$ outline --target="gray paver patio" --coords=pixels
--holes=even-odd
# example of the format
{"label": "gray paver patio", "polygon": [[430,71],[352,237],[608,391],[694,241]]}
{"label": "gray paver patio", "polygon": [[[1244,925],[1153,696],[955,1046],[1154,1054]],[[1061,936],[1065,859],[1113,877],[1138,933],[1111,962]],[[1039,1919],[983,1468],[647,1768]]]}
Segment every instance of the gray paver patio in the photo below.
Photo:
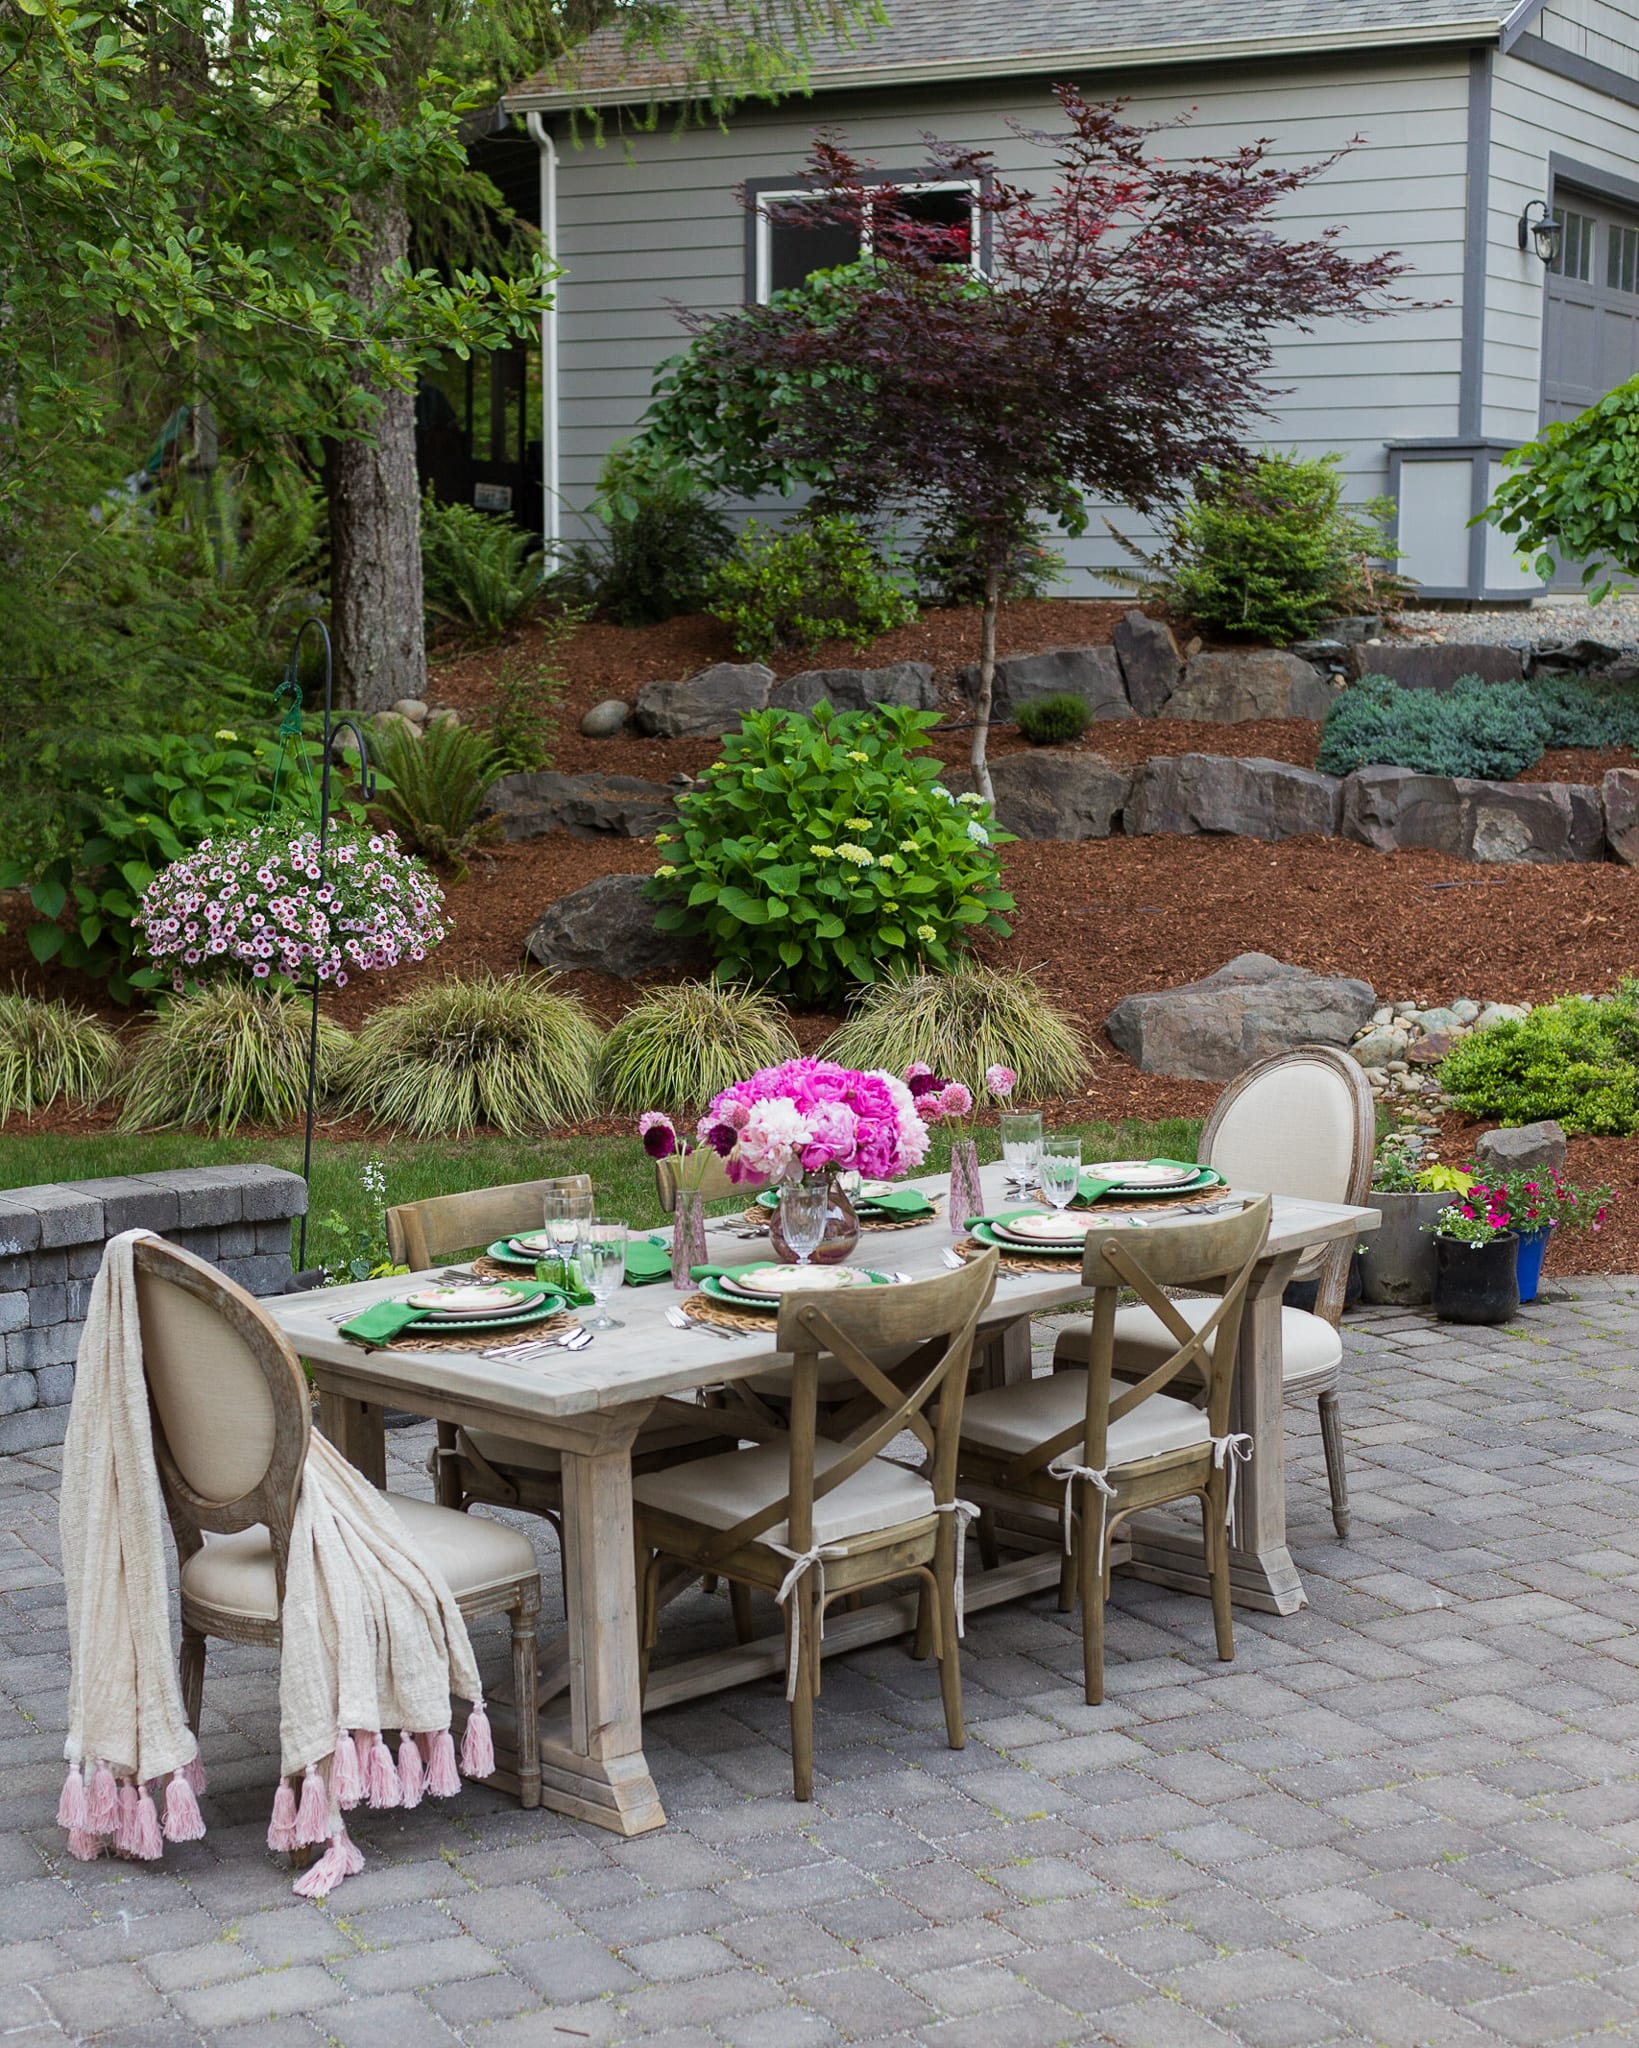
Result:
{"label": "gray paver patio", "polygon": [[[56,1524],[56,1451],[0,1461],[0,2040],[273,2048],[646,2042],[657,2048],[824,2048],[845,2040],[985,2048],[1108,2041],[1130,2048],[1611,2041],[1639,2033],[1639,1280],[1577,1281],[1504,1332],[1446,1330],[1408,1312],[1366,1311],[1346,1330],[1353,1541],[1333,1540],[1313,1410],[1290,1411],[1291,1530],[1312,1605],[1287,1620],[1239,1613],[1236,1665],[1217,1665],[1205,1602],[1121,1581],[1111,1611],[1107,1704],[1081,1701],[1077,1634],[1047,1599],[974,1617],[964,1653],[970,1746],[945,1749],[935,1675],[892,1645],[830,1664],[819,1713],[814,1804],[789,1800],[784,1701],[772,1682],[654,1716],[648,1750],[672,1825],[632,1843],[470,1789],[449,1806],[354,1817],[369,1867],[325,1905],[298,1903],[263,1843],[278,1723],[272,1658],[212,1644],[206,1689],[207,1837],[152,1868],[69,1860],[55,1826],[66,1658]],[[726,1607],[697,1595],[669,1617],[680,1648],[722,1637]],[[426,1428],[391,1436],[395,1486],[425,1493]],[[557,1583],[550,1531],[535,1524],[550,1605]],[[492,1631],[477,1638],[487,1665],[503,1652]]]}

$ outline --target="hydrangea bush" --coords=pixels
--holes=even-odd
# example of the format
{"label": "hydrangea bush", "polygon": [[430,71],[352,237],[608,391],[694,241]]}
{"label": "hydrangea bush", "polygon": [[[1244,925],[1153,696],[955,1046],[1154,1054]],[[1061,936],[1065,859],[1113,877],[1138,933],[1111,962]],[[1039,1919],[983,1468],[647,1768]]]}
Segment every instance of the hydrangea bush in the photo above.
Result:
{"label": "hydrangea bush", "polygon": [[999,845],[1008,842],[982,798],[954,795],[940,782],[940,762],[916,750],[938,718],[901,707],[839,715],[823,702],[811,717],[780,712],[750,713],[695,789],[679,799],[680,832],[657,835],[663,858],[651,885],[659,929],[702,933],[715,958],[717,980],[773,985],[797,1003],[835,1002],[855,986],[923,965],[949,971],[982,929],[1006,935],[1013,898],[1000,887]]}
{"label": "hydrangea bush", "polygon": [[321,866],[317,830],[285,822],[265,824],[229,841],[209,840],[163,869],[147,886],[134,918],[142,948],[156,964],[168,966],[179,992],[211,968],[232,965],[249,969],[253,977],[293,984],[313,978],[340,988],[353,971],[372,971],[423,958],[445,935],[442,891],[428,869],[401,849],[392,833],[343,832],[328,839]]}

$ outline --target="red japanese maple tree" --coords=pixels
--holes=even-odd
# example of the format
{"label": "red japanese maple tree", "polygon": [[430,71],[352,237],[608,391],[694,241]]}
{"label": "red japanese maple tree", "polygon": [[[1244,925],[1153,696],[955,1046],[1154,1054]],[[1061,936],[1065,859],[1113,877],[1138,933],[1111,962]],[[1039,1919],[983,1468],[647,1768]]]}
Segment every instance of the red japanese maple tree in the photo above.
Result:
{"label": "red japanese maple tree", "polygon": [[724,316],[684,316],[696,342],[662,372],[647,429],[659,445],[683,453],[716,487],[744,494],[806,485],[816,509],[876,517],[909,515],[969,541],[985,593],[972,755],[977,787],[990,796],[986,749],[993,693],[997,619],[1007,566],[1040,513],[1074,533],[1086,530],[1084,495],[1148,511],[1180,495],[1201,468],[1241,462],[1245,430],[1270,409],[1266,380],[1276,336],[1332,315],[1366,318],[1399,304],[1386,289],[1405,267],[1390,254],[1351,258],[1338,247],[1341,230],[1288,241],[1274,223],[1281,205],[1338,160],[1280,166],[1262,139],[1221,158],[1167,159],[1153,145],[1164,124],[1133,125],[1118,103],[1091,103],[1073,86],[1054,89],[1068,128],[1057,134],[1017,131],[1052,155],[1055,175],[1041,196],[999,177],[991,154],[926,138],[928,182],[972,184],[987,260],[966,263],[968,229],[918,220],[901,186],[880,182],[832,136],[815,143],[807,198],[790,218],[857,228],[867,255],[858,265]]}

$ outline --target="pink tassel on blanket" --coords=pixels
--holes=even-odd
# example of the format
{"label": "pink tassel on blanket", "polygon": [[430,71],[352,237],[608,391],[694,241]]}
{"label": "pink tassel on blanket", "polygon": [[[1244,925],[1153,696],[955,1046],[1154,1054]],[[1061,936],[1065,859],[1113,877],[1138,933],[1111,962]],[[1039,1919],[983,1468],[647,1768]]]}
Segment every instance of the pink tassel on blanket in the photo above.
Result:
{"label": "pink tassel on blanket", "polygon": [[357,1747],[351,1734],[344,1729],[338,1732],[331,1761],[330,1778],[331,1793],[339,1807],[346,1809],[356,1806],[364,1796],[364,1788]]}
{"label": "pink tassel on blanket", "polygon": [[268,1848],[275,1852],[287,1852],[296,1848],[299,1843],[296,1799],[288,1779],[282,1777],[276,1793],[267,1834]]}
{"label": "pink tassel on blanket", "polygon": [[207,1791],[207,1778],[201,1758],[197,1754],[183,1769],[188,1782],[196,1797],[202,1796]]}
{"label": "pink tassel on blanket", "polygon": [[326,1897],[347,1877],[358,1873],[363,1867],[363,1855],[351,1841],[344,1827],[338,1827],[321,1859],[293,1882],[292,1890],[297,1895],[309,1899]]}
{"label": "pink tassel on blanket", "polygon": [[163,1838],[158,1815],[150,1790],[146,1784],[140,1787],[135,1808],[132,1851],[141,1860],[157,1860],[163,1855]]}
{"label": "pink tassel on blanket", "polygon": [[78,1859],[89,1862],[97,1859],[104,1846],[104,1837],[85,1830],[72,1830],[69,1835],[67,1845],[69,1852]]}
{"label": "pink tassel on blanket", "polygon": [[78,1764],[69,1764],[57,1810],[57,1824],[70,1832],[85,1830],[87,1817],[87,1802],[83,1774]]}
{"label": "pink tassel on blanket", "polygon": [[425,1770],[421,1752],[416,1737],[407,1729],[401,1732],[397,1764],[401,1806],[407,1810],[415,1809],[421,1801],[425,1787]]}
{"label": "pink tassel on blanket", "polygon": [[202,1839],[206,1831],[195,1794],[185,1768],[173,1773],[166,1787],[163,1829],[164,1838],[175,1843]]}
{"label": "pink tassel on blanket", "polygon": [[308,1765],[305,1773],[296,1823],[296,1846],[313,1846],[325,1841],[328,1837],[329,1793],[325,1782],[313,1765]]}
{"label": "pink tassel on blanket", "polygon": [[461,1788],[452,1735],[447,1728],[433,1733],[430,1740],[426,1789],[430,1795],[441,1797],[455,1796]]}
{"label": "pink tassel on blanket", "polygon": [[137,1789],[133,1781],[120,1781],[117,1792],[117,1820],[114,1837],[116,1848],[128,1855],[137,1855],[137,1816],[138,1800]]}
{"label": "pink tassel on blanket", "polygon": [[98,1835],[112,1835],[116,1829],[119,1817],[118,1794],[112,1773],[106,1763],[98,1763],[94,1769],[87,1798],[86,1827],[88,1832]]}
{"label": "pink tassel on blanket", "polygon": [[366,1792],[369,1806],[374,1809],[397,1808],[401,1803],[401,1789],[391,1750],[379,1731],[373,1738],[365,1769]]}
{"label": "pink tassel on blanket", "polygon": [[483,1780],[493,1775],[496,1767],[492,1733],[484,1703],[481,1698],[473,1704],[466,1724],[460,1756],[460,1770],[470,1780]]}

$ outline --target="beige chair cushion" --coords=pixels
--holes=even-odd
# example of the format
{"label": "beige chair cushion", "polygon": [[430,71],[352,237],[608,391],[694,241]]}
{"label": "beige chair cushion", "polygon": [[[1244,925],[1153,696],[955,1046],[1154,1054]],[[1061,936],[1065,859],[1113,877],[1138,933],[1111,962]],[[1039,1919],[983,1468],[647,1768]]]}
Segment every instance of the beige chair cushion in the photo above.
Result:
{"label": "beige chair cushion", "polygon": [[[388,1494],[387,1499],[403,1524],[410,1543],[426,1564],[439,1570],[458,1599],[488,1592],[517,1579],[535,1577],[538,1568],[533,1548],[526,1535],[497,1523],[411,1498]],[[250,1619],[273,1621],[278,1613],[271,1543],[266,1528],[260,1525],[235,1534],[205,1537],[205,1546],[181,1567],[183,1591],[203,1604]]]}
{"label": "beige chair cushion", "polygon": [[[635,1479],[632,1493],[639,1505],[716,1530],[728,1530],[788,1492],[789,1452],[786,1443],[776,1442],[693,1461]],[[916,1520],[934,1512],[934,1494],[926,1480],[898,1465],[877,1457],[814,1503],[815,1543],[831,1543]],[[846,1446],[821,1440],[815,1450],[816,1472],[823,1472],[846,1455]],[[784,1545],[787,1541],[787,1525],[782,1521],[756,1540]]]}
{"label": "beige chair cushion", "polygon": [[[990,1453],[1010,1457],[1021,1455],[1086,1418],[1087,1373],[1072,1370],[992,1389],[970,1397],[963,1411],[962,1442]],[[1189,1402],[1158,1393],[1109,1425],[1107,1462],[1111,1466],[1133,1463],[1171,1451],[1207,1444],[1210,1433],[1206,1414]]]}
{"label": "beige chair cushion", "polygon": [[[1281,1322],[1284,1391],[1292,1396],[1334,1381],[1342,1359],[1342,1341],[1336,1329],[1323,1318],[1295,1308],[1282,1307]],[[1114,1331],[1114,1361],[1117,1368],[1141,1378],[1174,1354],[1178,1345],[1151,1310],[1138,1304],[1117,1310]],[[1055,1362],[1086,1360],[1090,1338],[1085,1327],[1061,1333],[1055,1351]],[[1172,1305],[1192,1328],[1201,1328],[1216,1307],[1215,1300],[1185,1298]]]}

